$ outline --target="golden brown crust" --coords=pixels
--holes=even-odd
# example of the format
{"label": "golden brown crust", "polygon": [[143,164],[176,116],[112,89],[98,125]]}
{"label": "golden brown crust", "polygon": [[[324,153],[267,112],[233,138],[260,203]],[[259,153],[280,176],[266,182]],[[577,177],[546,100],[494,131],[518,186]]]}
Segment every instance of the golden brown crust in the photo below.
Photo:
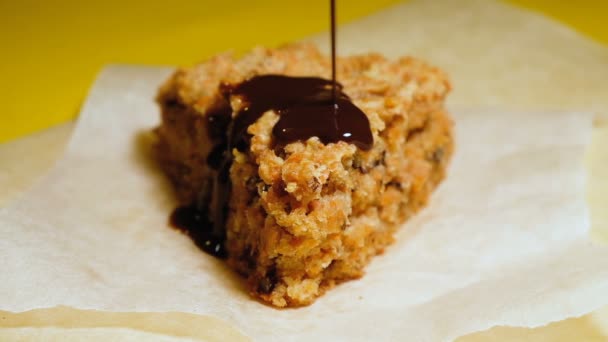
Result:
{"label": "golden brown crust", "polygon": [[[337,283],[362,276],[366,263],[392,242],[395,229],[425,204],[431,192],[443,178],[452,150],[452,123],[444,108],[444,98],[451,87],[444,73],[408,56],[392,62],[377,54],[343,57],[338,59],[338,78],[344,87],[344,91],[368,116],[374,139],[373,149],[365,152],[345,142],[324,145],[316,138],[290,144],[281,152],[273,151],[271,131],[279,116],[270,110],[247,130],[252,136],[249,151],[234,151],[234,161],[230,171],[232,187],[227,227],[228,263],[246,277],[252,294],[277,307],[307,305]],[[310,45],[292,45],[277,49],[259,48],[237,60],[228,55],[221,55],[189,69],[179,69],[161,88],[158,98],[162,108],[163,123],[157,130],[160,139],[158,153],[162,166],[175,184],[180,200],[184,203],[193,202],[209,174],[205,161],[213,143],[205,128],[205,117],[223,101],[217,90],[220,82],[238,82],[257,74],[278,74],[329,77],[329,60]]]}

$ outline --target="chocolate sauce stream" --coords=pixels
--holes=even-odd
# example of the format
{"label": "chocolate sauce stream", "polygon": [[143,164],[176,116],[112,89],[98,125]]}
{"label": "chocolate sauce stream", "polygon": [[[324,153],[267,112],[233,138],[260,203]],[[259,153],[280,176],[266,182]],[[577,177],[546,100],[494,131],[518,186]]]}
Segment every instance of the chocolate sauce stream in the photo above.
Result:
{"label": "chocolate sauce stream", "polygon": [[[265,113],[272,110],[280,116],[272,131],[275,150],[295,141],[304,141],[312,137],[318,137],[323,144],[335,143],[342,141],[353,144],[363,150],[370,150],[373,144],[373,139],[368,118],[350,99],[342,90],[342,86],[336,80],[335,31],[335,0],[330,0],[331,22],[332,80],[315,77],[292,77],[281,75],[258,75],[238,84],[220,84],[220,91],[226,101],[223,105],[207,115],[207,127],[209,136],[216,144],[206,160],[212,176],[202,190],[198,203],[192,206],[176,208],[170,219],[170,223],[175,227],[187,233],[201,249],[215,256],[222,258],[227,256],[224,245],[225,231],[231,187],[229,171],[233,160],[233,150],[246,151],[250,144],[251,137],[247,132],[248,127],[253,124]],[[232,116],[229,104],[234,97],[238,97],[243,105],[241,109]]]}
{"label": "chocolate sauce stream", "polygon": [[336,25],[335,20],[336,22],[335,7],[335,0],[330,0],[330,13],[331,31],[330,29],[331,35],[331,56],[332,78],[332,95],[333,105],[337,110],[336,88],[337,84],[336,77]]}

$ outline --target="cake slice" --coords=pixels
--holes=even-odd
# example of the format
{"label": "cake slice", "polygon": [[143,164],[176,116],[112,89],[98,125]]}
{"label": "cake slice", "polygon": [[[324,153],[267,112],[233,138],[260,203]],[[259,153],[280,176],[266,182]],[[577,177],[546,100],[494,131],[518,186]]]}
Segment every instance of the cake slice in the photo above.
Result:
{"label": "cake slice", "polygon": [[[307,305],[338,283],[363,276],[366,263],[392,242],[395,230],[428,202],[430,194],[443,178],[453,149],[452,123],[444,107],[444,99],[451,87],[444,72],[408,56],[392,61],[376,54],[337,58],[337,75],[341,94],[359,108],[370,132],[367,144],[360,139],[331,139],[322,135],[282,141],[276,127],[285,112],[282,108],[263,108],[257,117],[243,118],[256,104],[239,90],[264,77],[314,77],[329,79],[331,70],[330,61],[312,45],[298,44],[274,49],[258,48],[239,58],[224,53],[196,66],[177,70],[161,88],[157,100],[161,107],[162,123],[156,130],[158,135],[157,154],[160,164],[173,183],[180,202],[198,214],[187,231],[202,248],[227,259],[228,264],[245,277],[251,294],[276,307]],[[262,92],[270,99],[276,95]]]}

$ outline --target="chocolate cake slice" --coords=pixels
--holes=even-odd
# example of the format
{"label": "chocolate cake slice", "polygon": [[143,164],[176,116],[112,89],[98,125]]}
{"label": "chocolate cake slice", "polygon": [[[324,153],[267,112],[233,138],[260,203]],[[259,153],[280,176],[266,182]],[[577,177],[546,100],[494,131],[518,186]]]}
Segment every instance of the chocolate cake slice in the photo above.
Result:
{"label": "chocolate cake slice", "polygon": [[376,54],[338,58],[336,87],[328,80],[331,72],[330,61],[313,46],[299,44],[273,49],[258,48],[240,58],[222,54],[194,67],[177,70],[160,89],[158,99],[162,112],[162,123],[157,129],[157,154],[160,164],[173,183],[182,207],[173,214],[173,223],[187,232],[203,250],[226,259],[229,265],[245,276],[251,294],[276,307],[307,305],[338,283],[363,276],[365,264],[392,242],[395,230],[427,202],[430,194],[443,178],[453,148],[452,123],[444,107],[444,99],[451,86],[443,72],[408,56],[392,61]]}

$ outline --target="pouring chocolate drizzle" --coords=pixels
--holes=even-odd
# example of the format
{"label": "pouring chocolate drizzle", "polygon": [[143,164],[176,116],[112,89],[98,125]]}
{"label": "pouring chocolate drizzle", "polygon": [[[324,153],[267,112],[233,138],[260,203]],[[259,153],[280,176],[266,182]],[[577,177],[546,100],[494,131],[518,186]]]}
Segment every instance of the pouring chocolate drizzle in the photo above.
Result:
{"label": "pouring chocolate drizzle", "polygon": [[[209,136],[217,142],[207,160],[207,164],[214,175],[201,193],[201,197],[195,205],[177,208],[170,217],[171,225],[187,233],[203,251],[224,259],[227,255],[224,244],[225,236],[225,222],[227,218],[229,197],[231,190],[229,172],[233,157],[232,153],[233,149],[244,151],[248,148],[251,136],[247,133],[248,126],[256,122],[266,111],[273,110],[280,116],[272,131],[274,145],[279,148],[296,141],[303,141],[315,136],[326,144],[342,141],[353,144],[362,150],[368,150],[374,145],[368,117],[351,102],[336,79],[335,42],[335,0],[330,0],[331,28],[332,81],[316,77],[292,77],[280,75],[261,75],[253,77],[239,84],[220,84],[220,92],[226,100],[226,105],[207,115],[207,125]],[[233,96],[239,97],[244,105],[232,116],[228,104]]]}

